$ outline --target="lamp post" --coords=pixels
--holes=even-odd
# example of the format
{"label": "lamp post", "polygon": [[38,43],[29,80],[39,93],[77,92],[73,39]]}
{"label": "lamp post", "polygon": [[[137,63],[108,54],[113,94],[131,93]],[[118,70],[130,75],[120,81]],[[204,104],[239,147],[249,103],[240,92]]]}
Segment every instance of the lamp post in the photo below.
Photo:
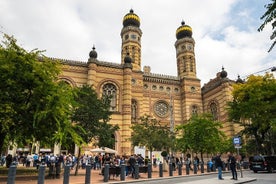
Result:
{"label": "lamp post", "polygon": [[170,94],[170,102],[169,106],[170,114],[170,129],[171,133],[174,133],[174,127],[173,112],[172,98],[171,91]]}
{"label": "lamp post", "polygon": [[[169,106],[170,120],[170,129],[171,139],[174,133],[174,126],[173,111],[173,103],[171,91],[170,90],[169,96],[170,94],[170,102]],[[172,163],[173,149],[174,148],[171,148],[170,155],[170,163]]]}

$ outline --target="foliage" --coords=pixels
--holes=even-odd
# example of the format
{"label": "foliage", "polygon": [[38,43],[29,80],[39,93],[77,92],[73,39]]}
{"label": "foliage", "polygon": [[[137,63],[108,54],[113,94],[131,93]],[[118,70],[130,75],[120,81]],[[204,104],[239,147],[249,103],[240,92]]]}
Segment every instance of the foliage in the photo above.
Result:
{"label": "foliage", "polygon": [[154,119],[149,116],[144,116],[140,118],[140,123],[137,123],[131,126],[131,128],[133,131],[132,135],[130,139],[132,143],[133,146],[144,146],[150,150],[151,153],[153,150],[157,150],[168,149],[171,145],[170,146],[171,140],[171,133],[169,127],[160,125],[160,122],[155,119]]}
{"label": "foliage", "polygon": [[77,89],[77,95],[75,101],[77,102],[72,119],[75,125],[79,126],[78,134],[81,136],[85,143],[89,143],[92,139],[97,137],[99,141],[100,146],[104,146],[111,145],[111,143],[115,144],[115,142],[110,142],[111,136],[117,129],[118,131],[118,126],[107,125],[107,123],[110,119],[111,112],[109,110],[109,102],[106,98],[98,99],[97,93],[93,90],[92,86],[87,85],[83,85],[83,86]]}
{"label": "foliage", "polygon": [[233,121],[243,126],[244,128],[241,133],[243,135],[251,139],[255,139],[257,148],[257,152],[264,151],[263,153],[272,153],[275,148],[275,133],[276,133],[273,129],[273,123],[275,126],[276,113],[276,81],[272,74],[266,74],[263,76],[255,76],[253,75],[249,76],[246,82],[242,84],[241,83],[234,85],[233,96],[233,101],[229,103],[229,118]]}
{"label": "foliage", "polygon": [[264,21],[258,29],[258,31],[262,31],[267,24],[271,23],[273,32],[272,31],[272,36],[271,34],[270,38],[273,42],[269,50],[269,53],[272,50],[276,43],[276,29],[275,31],[276,23],[276,2],[275,0],[271,0],[271,2],[266,5],[265,4],[266,11],[261,17],[262,21],[263,19]]}
{"label": "foliage", "polygon": [[183,152],[190,150],[196,153],[201,153],[201,158],[203,153],[215,153],[221,150],[224,143],[225,137],[224,133],[218,129],[222,128],[222,124],[220,122],[214,121],[213,120],[212,116],[209,114],[203,114],[201,115],[196,115],[192,116],[190,120],[185,124],[179,125],[176,129],[179,134],[179,136],[177,140],[178,149],[182,151]]}
{"label": "foliage", "polygon": [[99,147],[105,147],[114,148],[115,144],[115,138],[111,137],[111,135],[115,135],[114,134],[118,129],[119,131],[119,126],[117,125],[114,126],[105,122],[103,122],[98,125],[100,125],[98,131],[98,142],[95,144]]}
{"label": "foliage", "polygon": [[29,52],[18,46],[15,39],[5,34],[3,44],[0,45],[0,98],[1,102],[0,107],[0,128],[1,134],[0,149],[2,150],[4,142],[7,143],[11,141],[20,144],[30,143],[34,141],[41,141],[42,145],[44,143],[50,144],[63,142],[65,134],[70,134],[74,139],[78,139],[77,135],[74,135],[74,131],[71,125],[70,117],[71,113],[71,108],[70,103],[72,99],[73,95],[72,91],[68,90],[64,84],[58,82],[58,76],[60,71],[58,62],[54,62],[42,55],[42,51],[34,50]]}

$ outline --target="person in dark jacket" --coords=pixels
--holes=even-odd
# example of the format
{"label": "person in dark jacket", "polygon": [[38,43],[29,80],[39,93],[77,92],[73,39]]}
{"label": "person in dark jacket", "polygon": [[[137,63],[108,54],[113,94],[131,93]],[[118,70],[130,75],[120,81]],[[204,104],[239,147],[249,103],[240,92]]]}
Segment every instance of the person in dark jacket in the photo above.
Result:
{"label": "person in dark jacket", "polygon": [[12,160],[13,158],[11,154],[8,154],[6,157],[6,167],[9,168],[12,163]]}
{"label": "person in dark jacket", "polygon": [[230,169],[232,173],[232,178],[230,179],[237,180],[237,176],[236,165],[236,159],[233,155],[233,154],[229,152],[228,155],[228,164],[230,164]]}
{"label": "person in dark jacket", "polygon": [[215,158],[215,165],[218,170],[218,178],[219,180],[223,180],[222,175],[222,171],[223,163],[221,159],[221,155],[219,152]]}

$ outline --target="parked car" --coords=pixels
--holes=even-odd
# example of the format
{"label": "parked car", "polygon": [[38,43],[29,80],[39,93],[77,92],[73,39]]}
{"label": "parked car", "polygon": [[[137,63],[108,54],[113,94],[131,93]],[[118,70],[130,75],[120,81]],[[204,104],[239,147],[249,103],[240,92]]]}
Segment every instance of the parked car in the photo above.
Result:
{"label": "parked car", "polygon": [[257,173],[259,171],[264,171],[273,172],[273,170],[276,170],[276,156],[257,155],[256,156],[250,157],[249,160],[249,165],[250,169],[254,171],[254,173]]}

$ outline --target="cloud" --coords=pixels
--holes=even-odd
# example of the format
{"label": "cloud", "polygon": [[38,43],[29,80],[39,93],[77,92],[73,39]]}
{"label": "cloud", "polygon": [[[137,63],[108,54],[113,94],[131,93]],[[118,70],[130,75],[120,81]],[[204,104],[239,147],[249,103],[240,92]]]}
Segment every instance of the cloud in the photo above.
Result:
{"label": "cloud", "polygon": [[238,74],[242,76],[276,65],[275,52],[266,53],[271,43],[269,39],[271,28],[267,28],[260,34],[257,29],[261,22],[259,18],[264,11],[262,3],[257,0],[206,0],[202,1],[196,0],[177,0],[171,1],[149,0],[115,0],[104,0],[98,1],[84,0],[80,1],[70,0],[39,0],[27,0],[23,1],[17,0],[1,0],[0,5],[0,30],[16,37],[20,45],[29,50],[35,49],[45,50],[47,56],[86,62],[91,49],[94,44],[100,60],[121,63],[121,40],[120,35],[123,17],[132,7],[141,20],[141,28],[143,32],[142,41],[142,66],[149,65],[154,73],[160,73],[170,75],[177,75],[176,62],[176,55],[174,45],[176,40],[175,33],[182,20],[193,28],[193,36],[196,42],[195,50],[197,66],[197,75],[202,81],[202,85],[217,75],[223,65],[231,78],[235,79]]}

